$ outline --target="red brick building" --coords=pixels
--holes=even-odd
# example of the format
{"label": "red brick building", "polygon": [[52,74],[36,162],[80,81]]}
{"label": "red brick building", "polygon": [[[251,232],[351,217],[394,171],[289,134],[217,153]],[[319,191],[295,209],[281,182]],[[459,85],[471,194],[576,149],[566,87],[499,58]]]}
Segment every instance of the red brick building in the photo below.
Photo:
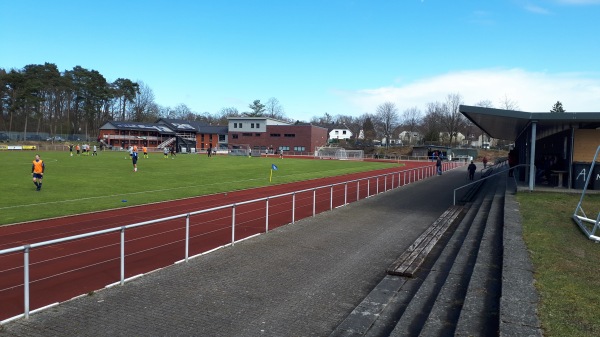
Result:
{"label": "red brick building", "polygon": [[314,152],[316,147],[327,145],[328,136],[327,129],[321,127],[303,123],[293,124],[271,118],[261,117],[228,117],[228,139],[230,148],[237,146],[245,147],[248,146],[254,151],[258,150],[262,153],[280,151],[284,153],[295,154],[310,153]]}

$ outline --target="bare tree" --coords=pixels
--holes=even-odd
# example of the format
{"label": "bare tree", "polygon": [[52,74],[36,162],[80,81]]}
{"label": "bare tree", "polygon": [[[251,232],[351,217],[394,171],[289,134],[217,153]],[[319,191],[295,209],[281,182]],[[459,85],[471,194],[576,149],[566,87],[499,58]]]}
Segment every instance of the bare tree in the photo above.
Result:
{"label": "bare tree", "polygon": [[443,129],[447,132],[449,140],[449,144],[447,145],[452,145],[455,138],[457,137],[459,130],[463,129],[466,124],[466,120],[464,116],[460,113],[459,107],[462,103],[462,98],[460,94],[456,93],[457,94],[449,94],[446,99],[446,101],[443,106],[442,123]]}
{"label": "bare tree", "polygon": [[440,138],[440,135],[443,116],[443,104],[437,102],[433,102],[427,104],[425,115],[422,119],[422,122],[420,128],[423,135],[423,139],[428,142],[438,142]]}
{"label": "bare tree", "polygon": [[382,133],[386,140],[386,147],[389,147],[391,140],[392,135],[394,130],[399,123],[399,117],[398,110],[395,104],[391,102],[385,102],[377,107],[375,116],[376,124],[380,128]]}
{"label": "bare tree", "polygon": [[402,115],[404,131],[409,131],[409,144],[412,144],[413,140],[412,138],[413,134],[418,128],[422,121],[422,115],[420,110],[416,107],[412,107],[405,110]]}
{"label": "bare tree", "polygon": [[137,82],[139,90],[138,93],[133,100],[133,104],[130,105],[134,121],[145,121],[145,115],[150,113],[150,109],[155,103],[155,97],[153,92],[151,88],[144,83],[140,81]]}
{"label": "bare tree", "polygon": [[272,97],[266,102],[265,107],[265,116],[271,118],[283,120],[285,117],[284,109],[282,105],[280,103],[277,98]]}
{"label": "bare tree", "polygon": [[499,102],[500,109],[511,110],[515,110],[519,109],[518,103],[508,98],[509,97],[505,94],[503,98],[500,99],[500,104]]}

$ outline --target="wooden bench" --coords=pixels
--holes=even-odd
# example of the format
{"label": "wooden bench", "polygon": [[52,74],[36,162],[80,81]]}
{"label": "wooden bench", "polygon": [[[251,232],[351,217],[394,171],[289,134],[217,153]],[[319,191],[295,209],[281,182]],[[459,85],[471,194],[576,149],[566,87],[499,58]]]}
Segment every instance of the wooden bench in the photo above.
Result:
{"label": "wooden bench", "polygon": [[427,256],[439,240],[450,226],[461,219],[463,215],[463,206],[451,206],[436,220],[418,237],[415,241],[387,270],[387,274],[412,277],[425,260]]}

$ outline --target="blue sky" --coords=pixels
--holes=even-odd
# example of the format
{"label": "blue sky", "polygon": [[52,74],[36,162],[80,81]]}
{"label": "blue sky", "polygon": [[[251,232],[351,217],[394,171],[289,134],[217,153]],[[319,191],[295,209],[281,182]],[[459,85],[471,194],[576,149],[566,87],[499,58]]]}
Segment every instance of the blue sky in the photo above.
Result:
{"label": "blue sky", "polygon": [[230,0],[210,1],[114,0],[92,1],[60,0],[0,0],[0,67],[21,69],[28,64],[55,63],[61,71],[79,66],[99,71],[110,82],[120,77],[143,82],[153,90],[157,104],[173,107],[183,103],[195,112],[217,113],[223,107],[234,107],[243,113],[256,98],[264,102],[273,96],[279,100],[289,118],[304,120],[327,113],[357,116],[375,112],[377,106],[387,101],[395,103],[400,112],[413,107],[425,110],[427,103],[445,100],[449,94],[461,94],[464,104],[475,105],[478,101],[489,100],[498,108],[506,98],[515,103],[521,111],[547,112],[558,99],[568,112],[600,112],[600,0],[319,0]]}

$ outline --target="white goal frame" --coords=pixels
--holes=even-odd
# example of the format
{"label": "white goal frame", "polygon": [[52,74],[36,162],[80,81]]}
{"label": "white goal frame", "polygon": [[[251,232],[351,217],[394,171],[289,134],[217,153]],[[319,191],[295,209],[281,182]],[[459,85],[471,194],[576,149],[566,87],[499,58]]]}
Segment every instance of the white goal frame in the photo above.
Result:
{"label": "white goal frame", "polygon": [[316,147],[314,156],[317,158],[324,159],[349,160],[357,160],[362,161],[364,158],[364,150],[348,150],[344,148],[338,147]]}

